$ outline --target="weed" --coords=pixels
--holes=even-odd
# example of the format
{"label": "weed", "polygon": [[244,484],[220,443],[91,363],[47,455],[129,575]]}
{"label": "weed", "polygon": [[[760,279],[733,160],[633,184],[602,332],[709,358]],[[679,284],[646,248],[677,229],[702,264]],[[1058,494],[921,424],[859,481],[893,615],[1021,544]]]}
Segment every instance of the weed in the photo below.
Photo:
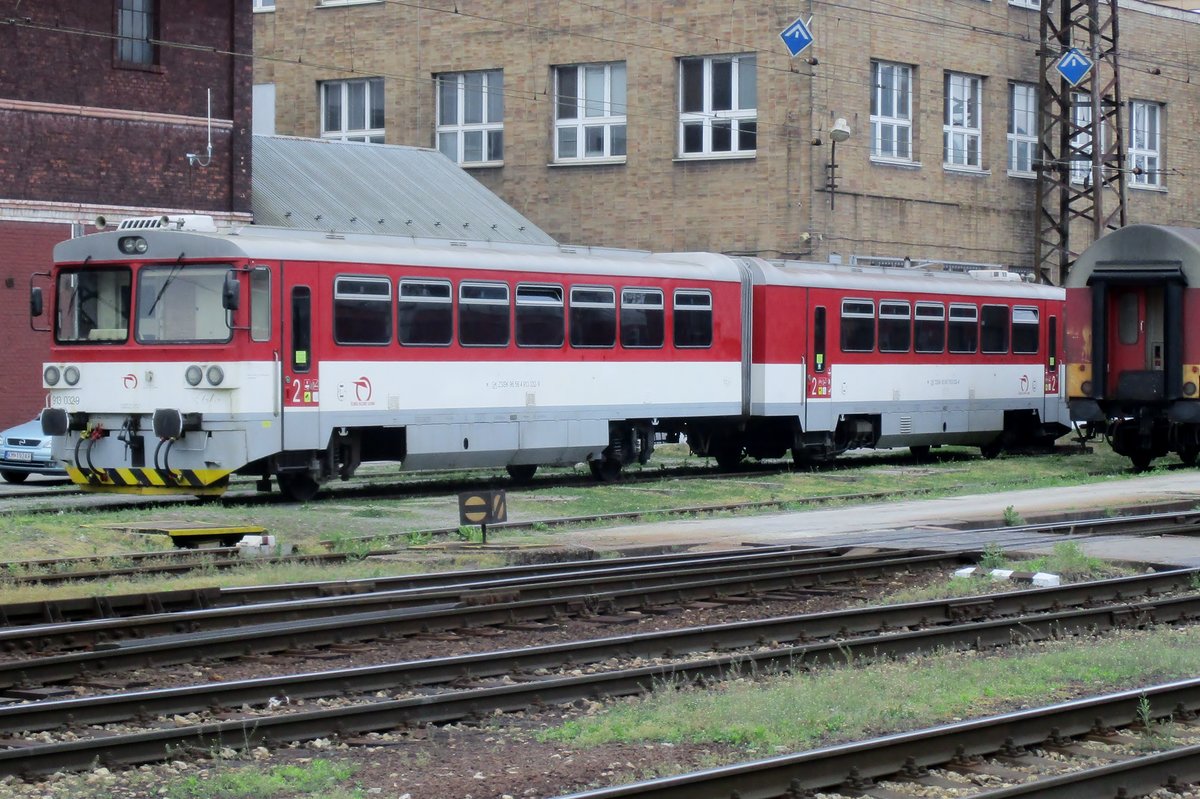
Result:
{"label": "weed", "polygon": [[980,567],[989,570],[1003,568],[1007,561],[1003,547],[995,542],[989,542],[985,547],[979,562]]}
{"label": "weed", "polygon": [[1020,513],[1015,510],[1014,506],[1010,505],[1004,509],[1003,516],[1005,526],[1019,526],[1025,524],[1025,520]]}
{"label": "weed", "polygon": [[432,541],[433,537],[432,533],[421,531],[413,531],[406,534],[405,538],[407,545],[411,547],[427,545]]}
{"label": "weed", "polygon": [[303,765],[284,765],[265,770],[255,766],[228,768],[223,765],[216,772],[203,776],[188,776],[167,787],[164,795],[170,799],[249,799],[253,797],[327,795],[332,792],[349,797],[362,795],[356,790],[348,791],[338,790],[354,773],[354,766],[317,759]]}
{"label": "weed", "polygon": [[456,532],[460,539],[467,542],[478,543],[483,542],[483,533],[481,528],[467,525],[461,525]]}

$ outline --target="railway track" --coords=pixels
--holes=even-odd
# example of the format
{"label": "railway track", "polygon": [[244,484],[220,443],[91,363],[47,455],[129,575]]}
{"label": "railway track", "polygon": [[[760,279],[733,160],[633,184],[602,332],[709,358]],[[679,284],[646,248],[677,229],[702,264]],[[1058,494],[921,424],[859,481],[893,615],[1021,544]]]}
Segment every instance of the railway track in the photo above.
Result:
{"label": "railway track", "polygon": [[[70,735],[36,744],[25,740],[0,752],[0,773],[31,773],[83,768],[94,762],[129,764],[161,759],[182,749],[218,745],[244,747],[333,736],[350,736],[410,725],[446,722],[606,696],[636,695],[666,684],[728,678],[802,668],[810,664],[962,648],[985,649],[1023,642],[1154,624],[1189,622],[1200,618],[1200,596],[1193,594],[1069,610],[1023,611],[1007,618],[974,619],[1000,609],[1047,603],[1060,608],[1071,599],[1091,605],[1100,595],[1119,596],[1147,589],[1142,577],[1069,587],[1067,594],[1051,589],[943,602],[876,608],[649,635],[592,640],[561,645],[222,684],[66,700],[49,700],[0,708],[0,729],[11,732],[66,727]],[[165,716],[248,704],[267,706],[228,718],[181,726],[152,721],[140,732],[89,727],[141,716]],[[368,696],[363,701],[315,710],[281,711],[279,699],[330,694]],[[1185,692],[1154,699],[1154,716],[1200,708],[1200,681]],[[1008,734],[1021,746],[1045,740],[1056,725],[1059,740],[1078,724],[1057,721],[1028,742]],[[562,676],[553,669],[590,662],[604,665],[582,675]],[[670,793],[661,796],[729,796],[740,787],[723,784],[712,793]],[[663,658],[650,664],[607,668],[613,659]],[[952,737],[968,756],[980,754],[971,736]],[[1196,572],[1182,570],[1171,577],[1176,585],[1190,584]],[[784,796],[796,777],[789,775],[778,792],[749,795]],[[402,698],[379,699],[372,693],[400,688]],[[913,762],[919,767],[940,760],[926,753]],[[1100,713],[1094,709],[1080,735],[1091,729]],[[876,772],[875,766],[858,772],[868,778],[898,770]],[[850,769],[840,765],[835,783],[843,782]],[[776,640],[790,637],[801,642],[785,647]],[[874,634],[854,635],[852,631],[869,626]],[[1125,708],[1121,724],[1136,718]],[[685,652],[701,652],[699,659],[686,659]],[[909,748],[903,758],[916,757]]]}

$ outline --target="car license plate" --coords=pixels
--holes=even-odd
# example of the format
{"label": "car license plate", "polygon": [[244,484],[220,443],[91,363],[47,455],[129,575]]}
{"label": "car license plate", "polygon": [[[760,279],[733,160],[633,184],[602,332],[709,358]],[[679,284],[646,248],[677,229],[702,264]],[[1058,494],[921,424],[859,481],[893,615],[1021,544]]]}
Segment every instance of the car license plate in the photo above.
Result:
{"label": "car license plate", "polygon": [[13,451],[4,451],[4,460],[16,461],[31,462],[33,459],[33,453],[29,452]]}

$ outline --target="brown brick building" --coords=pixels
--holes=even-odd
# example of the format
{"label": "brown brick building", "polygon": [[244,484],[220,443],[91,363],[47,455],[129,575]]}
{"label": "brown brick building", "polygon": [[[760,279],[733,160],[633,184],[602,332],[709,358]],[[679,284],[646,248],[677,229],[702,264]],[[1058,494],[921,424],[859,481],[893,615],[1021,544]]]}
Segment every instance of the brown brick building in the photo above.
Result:
{"label": "brown brick building", "polygon": [[[54,244],[84,230],[99,214],[111,218],[179,212],[209,213],[226,220],[250,220],[250,124],[252,59],[230,55],[252,51],[251,0],[38,0],[0,0],[0,251],[0,323],[6,344],[0,357],[7,402],[0,409],[0,427],[31,418],[43,404],[39,370],[48,352],[49,334],[30,330],[28,307],[30,274],[48,270]],[[211,93],[211,126],[208,110],[208,89]]]}
{"label": "brown brick building", "polygon": [[[882,6],[814,0],[797,4],[627,0],[621,3],[467,0],[406,4],[364,0],[255,0],[255,81],[266,128],[284,134],[438,147],[560,241],[669,250],[714,250],[816,258],[869,256],[1033,266],[1035,183],[1029,157],[1036,134],[1039,17],[1036,0],[935,0]],[[1137,116],[1140,175],[1129,192],[1130,219],[1200,225],[1200,15],[1133,0],[1121,0],[1120,17],[1126,131]],[[810,20],[816,43],[798,58],[790,57],[779,35],[799,13]],[[845,118],[851,135],[837,147],[837,194],[826,192],[831,128]]]}

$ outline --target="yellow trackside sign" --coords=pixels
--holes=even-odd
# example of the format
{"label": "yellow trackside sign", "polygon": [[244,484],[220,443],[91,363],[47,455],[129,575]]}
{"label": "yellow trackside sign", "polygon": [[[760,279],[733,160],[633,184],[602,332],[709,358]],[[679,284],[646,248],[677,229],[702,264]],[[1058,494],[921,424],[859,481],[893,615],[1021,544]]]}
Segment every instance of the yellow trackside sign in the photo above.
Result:
{"label": "yellow trackside sign", "polygon": [[506,494],[504,490],[470,492],[459,494],[460,524],[466,525],[477,524],[484,525],[507,521],[507,513]]}

